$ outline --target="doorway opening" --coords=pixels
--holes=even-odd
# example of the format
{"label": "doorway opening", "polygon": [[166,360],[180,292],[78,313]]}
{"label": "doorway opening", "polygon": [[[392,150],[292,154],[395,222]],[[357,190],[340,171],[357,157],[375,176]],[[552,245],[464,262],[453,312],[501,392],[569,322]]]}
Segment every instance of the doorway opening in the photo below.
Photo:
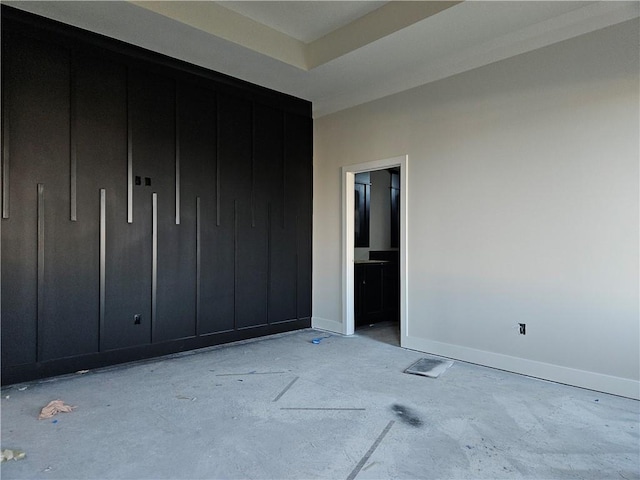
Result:
{"label": "doorway opening", "polygon": [[404,346],[407,329],[407,253],[406,249],[407,187],[407,155],[382,160],[343,167],[343,328],[346,335],[352,335],[356,330],[386,343]]}

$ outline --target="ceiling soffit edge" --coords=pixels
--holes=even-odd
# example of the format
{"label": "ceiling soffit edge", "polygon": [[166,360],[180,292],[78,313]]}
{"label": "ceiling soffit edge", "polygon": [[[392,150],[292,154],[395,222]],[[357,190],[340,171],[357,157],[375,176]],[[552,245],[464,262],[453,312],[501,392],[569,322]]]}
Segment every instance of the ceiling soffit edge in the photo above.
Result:
{"label": "ceiling soffit edge", "polygon": [[379,8],[348,24],[335,30],[307,45],[306,56],[308,68],[310,70],[405,28],[462,2],[463,1],[439,1],[435,2],[417,1],[392,1]]}
{"label": "ceiling soffit edge", "polygon": [[129,0],[130,3],[155,13],[255,51],[303,70],[308,71],[400,30],[462,2],[462,0],[429,2],[417,1],[392,1],[344,26],[339,28],[316,40],[307,44],[214,2],[195,1],[191,2],[152,1]]}
{"label": "ceiling soffit edge", "polygon": [[296,39],[224,7],[214,2],[192,1],[186,2],[129,0],[129,3],[223,39],[229,41],[303,70],[307,70],[306,51],[306,44]]}

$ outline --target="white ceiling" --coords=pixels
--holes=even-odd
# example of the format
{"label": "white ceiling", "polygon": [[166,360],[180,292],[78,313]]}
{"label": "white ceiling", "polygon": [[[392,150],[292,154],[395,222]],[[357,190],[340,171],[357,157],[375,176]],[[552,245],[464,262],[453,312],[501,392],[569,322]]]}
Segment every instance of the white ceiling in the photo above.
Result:
{"label": "white ceiling", "polygon": [[636,1],[468,1],[462,2],[338,2],[332,1],[234,2],[62,1],[3,1],[13,6],[103,34],[273,89],[312,101],[314,116],[318,117],[459,73],[639,16],[640,3]]}

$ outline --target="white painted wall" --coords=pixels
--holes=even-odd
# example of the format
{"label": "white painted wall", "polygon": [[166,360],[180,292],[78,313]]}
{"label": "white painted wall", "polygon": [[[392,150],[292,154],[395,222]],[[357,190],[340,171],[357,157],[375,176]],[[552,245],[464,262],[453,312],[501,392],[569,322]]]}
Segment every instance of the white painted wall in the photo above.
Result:
{"label": "white painted wall", "polygon": [[[315,120],[313,313],[316,324],[341,326],[343,289],[341,281],[341,166],[409,154],[408,188],[408,328],[402,344],[410,348],[635,398],[640,398],[639,258],[639,27],[636,19]],[[517,335],[516,323],[527,323],[527,336]]]}

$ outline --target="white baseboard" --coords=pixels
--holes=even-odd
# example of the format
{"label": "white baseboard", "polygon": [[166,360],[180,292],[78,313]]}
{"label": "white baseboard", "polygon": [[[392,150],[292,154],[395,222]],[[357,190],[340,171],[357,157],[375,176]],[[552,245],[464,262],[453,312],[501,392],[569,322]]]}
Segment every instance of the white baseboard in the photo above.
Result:
{"label": "white baseboard", "polygon": [[344,335],[345,333],[344,329],[344,325],[340,322],[333,320],[317,317],[312,317],[312,328],[314,328],[331,332]]}
{"label": "white baseboard", "polygon": [[410,349],[494,368],[574,386],[625,397],[640,400],[640,382],[635,380],[592,372],[515,357],[481,350],[414,337],[407,336],[402,339],[402,347]]}

